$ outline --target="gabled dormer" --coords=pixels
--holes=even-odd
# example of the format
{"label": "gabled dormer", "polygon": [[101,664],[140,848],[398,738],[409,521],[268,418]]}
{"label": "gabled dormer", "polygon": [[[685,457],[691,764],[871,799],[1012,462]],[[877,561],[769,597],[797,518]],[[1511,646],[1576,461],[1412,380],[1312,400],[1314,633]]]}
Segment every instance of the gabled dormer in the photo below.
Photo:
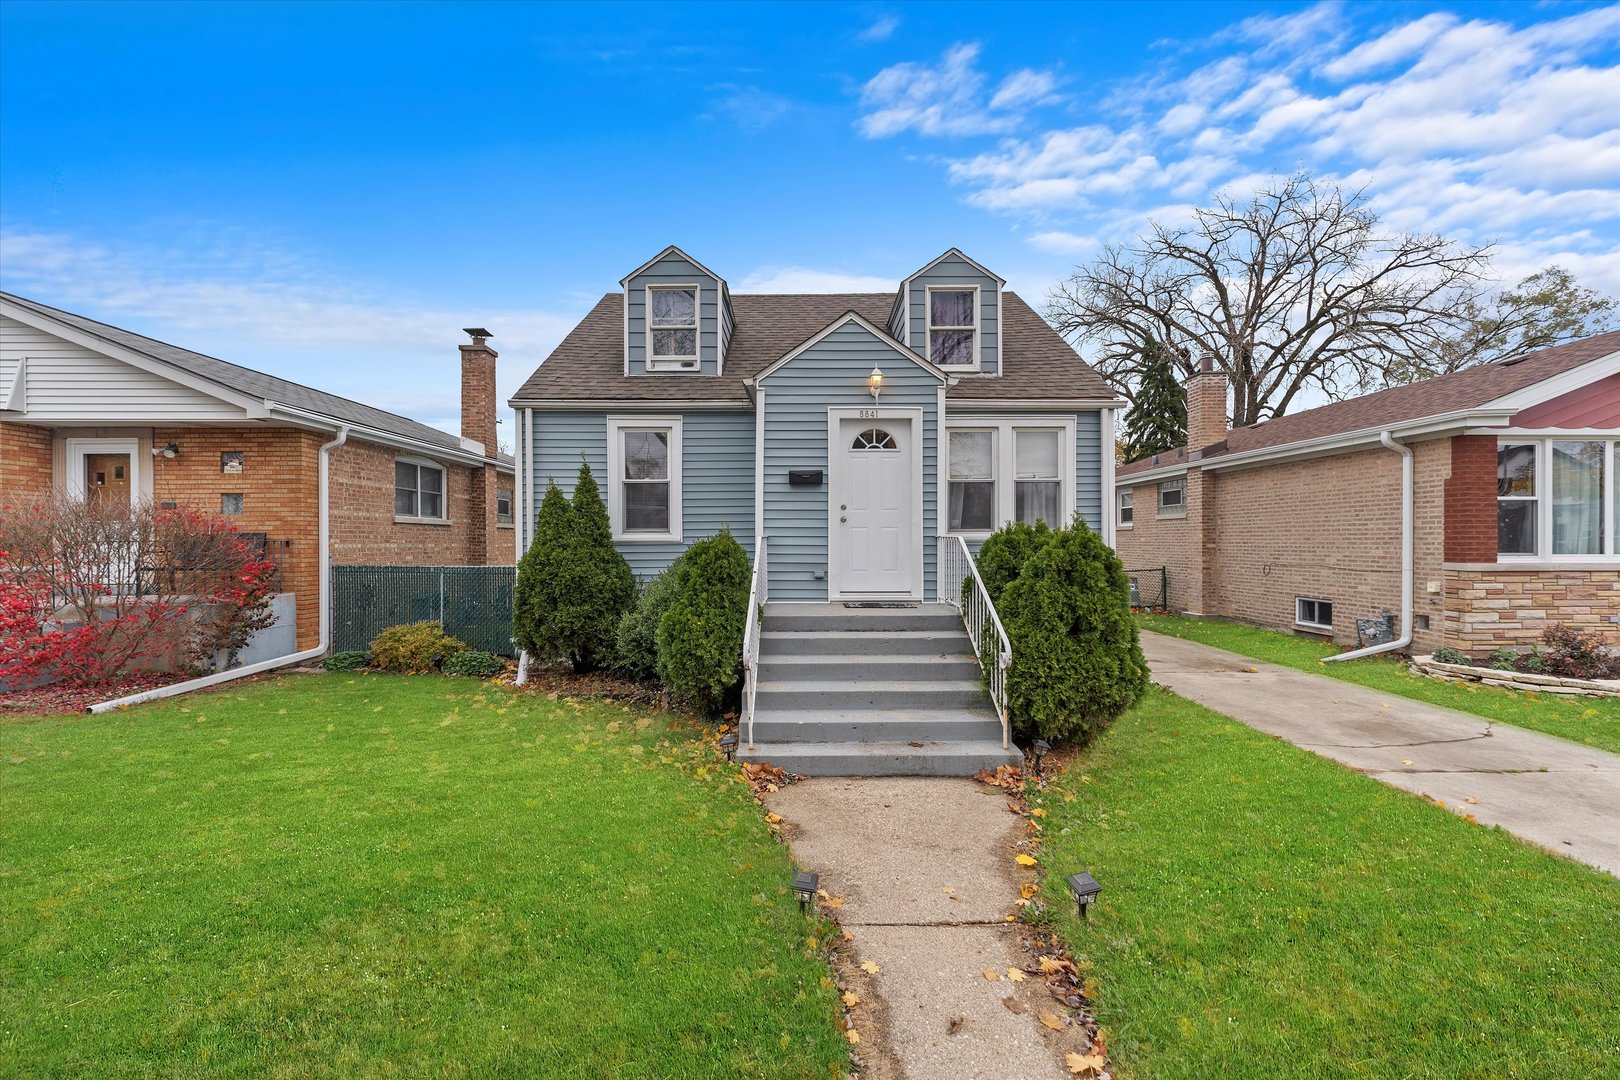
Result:
{"label": "gabled dormer", "polygon": [[673,245],[620,280],[624,291],[624,354],[626,375],[715,375],[724,373],[725,356],[733,325],[728,287],[724,280]]}
{"label": "gabled dormer", "polygon": [[953,373],[1001,375],[1001,291],[1006,281],[954,247],[906,278],[897,294],[890,322],[890,332],[942,369]]}

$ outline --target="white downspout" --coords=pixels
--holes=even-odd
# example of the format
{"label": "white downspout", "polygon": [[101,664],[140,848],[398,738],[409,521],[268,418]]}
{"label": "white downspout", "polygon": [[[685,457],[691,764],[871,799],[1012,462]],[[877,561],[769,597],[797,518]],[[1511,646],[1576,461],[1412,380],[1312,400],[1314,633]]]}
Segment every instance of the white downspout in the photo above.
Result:
{"label": "white downspout", "polygon": [[1397,639],[1325,658],[1325,662],[1341,662],[1397,650],[1411,643],[1413,631],[1414,584],[1414,456],[1410,447],[1396,441],[1389,430],[1380,432],[1380,441],[1385,447],[1402,454],[1402,525],[1401,529],[1402,565],[1401,606],[1400,614],[1401,632]]}
{"label": "white downspout", "polygon": [[[520,563],[527,551],[528,536],[534,517],[533,501],[534,497],[530,467],[533,460],[533,409],[525,409],[522,424],[524,433],[522,454],[515,461],[517,484],[524,492],[524,514],[517,536],[517,547],[514,566]],[[520,650],[515,685],[524,686],[528,681],[529,655],[525,649]]]}
{"label": "white downspout", "polygon": [[85,710],[90,713],[104,713],[120,708],[191,692],[323,656],[329,648],[331,631],[330,587],[329,468],[328,451],[345,444],[349,433],[348,426],[340,426],[335,439],[321,446],[318,455],[318,521],[319,595],[317,600],[319,616],[318,644],[311,648],[237,668],[91,705]]}

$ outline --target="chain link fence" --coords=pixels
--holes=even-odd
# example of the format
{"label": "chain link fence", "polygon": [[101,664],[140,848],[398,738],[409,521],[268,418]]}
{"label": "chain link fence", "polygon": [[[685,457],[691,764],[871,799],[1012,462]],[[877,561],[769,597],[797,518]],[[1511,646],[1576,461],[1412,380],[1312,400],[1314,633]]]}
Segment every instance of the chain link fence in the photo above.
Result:
{"label": "chain link fence", "polygon": [[1130,582],[1131,602],[1133,607],[1158,610],[1167,609],[1168,583],[1167,567],[1156,568],[1135,570],[1127,569],[1125,572]]}
{"label": "chain link fence", "polygon": [[427,620],[440,621],[447,632],[473,648],[504,656],[512,655],[512,611],[515,570],[513,566],[373,566],[339,565],[332,567],[333,648],[337,651],[365,651],[380,632],[390,626]]}

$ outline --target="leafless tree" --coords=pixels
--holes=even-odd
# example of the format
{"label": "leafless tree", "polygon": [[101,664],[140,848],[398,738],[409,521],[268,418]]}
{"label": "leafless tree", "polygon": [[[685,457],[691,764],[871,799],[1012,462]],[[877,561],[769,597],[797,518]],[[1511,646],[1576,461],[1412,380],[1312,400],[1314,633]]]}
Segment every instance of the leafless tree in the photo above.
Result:
{"label": "leafless tree", "polygon": [[1172,227],[1156,223],[1132,246],[1112,246],[1053,290],[1047,305],[1047,316],[1073,340],[1096,343],[1096,367],[1128,401],[1134,399],[1140,344],[1146,336],[1167,344],[1177,353],[1183,374],[1191,375],[1200,355],[1211,353],[1234,387],[1232,422],[1239,427],[1284,414],[1306,390],[1333,399],[1383,386],[1392,371],[1434,352],[1464,326],[1466,306],[1476,301],[1489,250],[1459,246],[1439,235],[1386,234],[1361,192],[1347,193],[1336,185],[1299,174],[1273,183],[1244,201],[1218,195],[1213,207],[1196,210],[1189,225]]}

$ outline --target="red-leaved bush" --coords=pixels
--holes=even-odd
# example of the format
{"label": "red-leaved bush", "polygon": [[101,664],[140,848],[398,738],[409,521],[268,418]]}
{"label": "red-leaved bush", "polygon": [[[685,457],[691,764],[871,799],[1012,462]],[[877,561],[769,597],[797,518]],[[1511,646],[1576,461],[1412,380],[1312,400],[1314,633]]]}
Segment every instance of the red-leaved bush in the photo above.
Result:
{"label": "red-leaved bush", "polygon": [[202,669],[221,653],[230,664],[255,630],[268,626],[275,566],[257,556],[229,522],[215,515],[189,509],[155,508],[143,501],[124,506],[108,500],[54,494],[14,499],[0,507],[0,681],[17,688],[53,678],[77,685],[101,682],[137,668]]}

